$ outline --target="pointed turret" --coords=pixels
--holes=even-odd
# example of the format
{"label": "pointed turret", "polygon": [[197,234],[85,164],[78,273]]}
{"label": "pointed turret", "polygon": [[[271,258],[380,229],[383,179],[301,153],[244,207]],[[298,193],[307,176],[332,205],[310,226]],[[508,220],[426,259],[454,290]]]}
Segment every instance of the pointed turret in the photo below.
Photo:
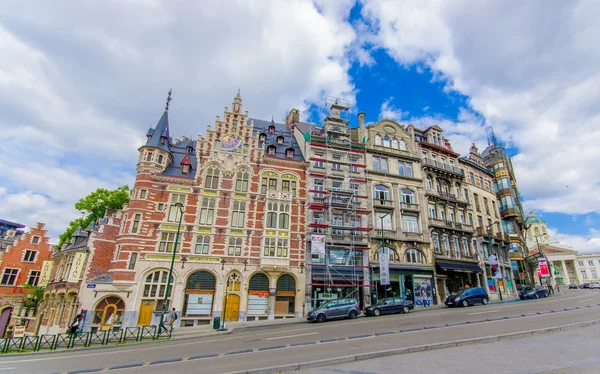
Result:
{"label": "pointed turret", "polygon": [[164,111],[155,128],[150,128],[147,132],[147,143],[139,149],[140,153],[138,168],[144,166],[148,166],[158,171],[162,172],[171,162],[173,158],[171,147],[172,141],[170,134],[168,114],[172,91],[170,89]]}

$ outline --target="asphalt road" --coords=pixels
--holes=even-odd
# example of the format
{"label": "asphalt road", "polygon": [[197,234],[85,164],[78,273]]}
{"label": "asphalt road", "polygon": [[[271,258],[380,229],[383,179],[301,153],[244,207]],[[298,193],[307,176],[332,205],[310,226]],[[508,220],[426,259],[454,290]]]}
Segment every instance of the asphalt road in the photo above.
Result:
{"label": "asphalt road", "polygon": [[[75,372],[79,370],[104,369],[126,366],[130,367],[111,371],[127,373],[186,373],[191,372],[220,373],[316,360],[387,349],[501,334],[591,320],[600,319],[600,290],[571,290],[562,295],[546,299],[452,309],[434,309],[423,312],[331,322],[320,324],[295,324],[237,330],[228,335],[212,336],[193,339],[85,350],[4,357],[0,358],[0,373],[20,372],[25,373]],[[578,307],[583,309],[564,310]]]}

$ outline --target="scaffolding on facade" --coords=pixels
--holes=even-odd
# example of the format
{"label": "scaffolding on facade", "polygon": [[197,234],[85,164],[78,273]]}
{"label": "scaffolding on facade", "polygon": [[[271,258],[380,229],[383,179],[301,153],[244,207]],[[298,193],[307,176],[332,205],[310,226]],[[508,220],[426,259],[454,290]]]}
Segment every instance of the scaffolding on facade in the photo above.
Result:
{"label": "scaffolding on facade", "polygon": [[365,170],[366,165],[364,144],[352,140],[348,127],[349,121],[346,116],[349,109],[348,103],[338,99],[328,98],[326,101],[331,111],[326,118],[320,133],[312,133],[310,138],[311,186],[309,190],[308,209],[311,214],[309,225],[309,237],[317,236],[324,239],[324,246],[319,249],[311,244],[311,289],[322,289],[327,292],[316,293],[313,302],[318,303],[337,297],[332,295],[342,292],[342,297],[352,297],[361,302],[361,288],[370,286],[365,282],[365,269],[369,269],[368,256],[369,245],[367,232],[371,230],[366,224],[365,216],[371,213],[366,206],[367,200]]}

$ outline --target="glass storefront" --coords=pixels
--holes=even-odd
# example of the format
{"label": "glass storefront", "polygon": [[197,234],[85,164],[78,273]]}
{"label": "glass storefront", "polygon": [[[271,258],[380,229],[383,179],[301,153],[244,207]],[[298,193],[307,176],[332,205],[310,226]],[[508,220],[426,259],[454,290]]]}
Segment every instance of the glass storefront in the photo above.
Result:
{"label": "glass storefront", "polygon": [[390,268],[390,285],[383,287],[380,283],[379,269],[376,265],[373,269],[372,276],[371,300],[373,304],[385,297],[401,297],[405,299],[413,301],[417,305],[423,305],[424,300],[427,305],[434,305],[437,303],[436,298],[436,291],[433,280],[433,267],[431,271],[425,270],[411,270]]}

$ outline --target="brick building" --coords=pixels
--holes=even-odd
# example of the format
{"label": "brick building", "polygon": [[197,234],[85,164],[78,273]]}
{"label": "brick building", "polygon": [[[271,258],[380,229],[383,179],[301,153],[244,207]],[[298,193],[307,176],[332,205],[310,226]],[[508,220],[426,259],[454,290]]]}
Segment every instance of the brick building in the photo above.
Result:
{"label": "brick building", "polygon": [[173,139],[170,134],[168,105],[157,125],[148,131],[146,144],[139,148],[137,172],[130,203],[116,216],[111,218],[113,224],[119,219],[120,225],[114,241],[95,239],[93,244],[88,245],[93,254],[88,262],[85,282],[80,287],[81,308],[88,310],[86,326],[95,329],[158,324],[167,287],[168,274],[182,208],[183,212],[168,308],[174,307],[180,316],[176,324],[187,326],[209,323],[215,317],[224,315],[227,321],[282,318],[302,315],[305,280],[304,276],[305,200],[306,183],[304,158],[289,128],[283,124],[249,118],[248,111],[242,111],[242,99],[238,92],[230,109],[225,107],[223,118],[217,115],[214,127],[209,126],[205,137]]}
{"label": "brick building", "polygon": [[24,325],[27,331],[34,331],[36,326],[36,310],[27,310],[23,304],[31,290],[23,287],[26,285],[37,286],[44,286],[47,282],[52,266],[51,258],[53,247],[49,242],[50,238],[46,236],[47,232],[43,223],[38,224],[22,235],[20,239],[11,246],[3,253],[0,269],[0,334],[4,336],[7,326],[14,325]]}

